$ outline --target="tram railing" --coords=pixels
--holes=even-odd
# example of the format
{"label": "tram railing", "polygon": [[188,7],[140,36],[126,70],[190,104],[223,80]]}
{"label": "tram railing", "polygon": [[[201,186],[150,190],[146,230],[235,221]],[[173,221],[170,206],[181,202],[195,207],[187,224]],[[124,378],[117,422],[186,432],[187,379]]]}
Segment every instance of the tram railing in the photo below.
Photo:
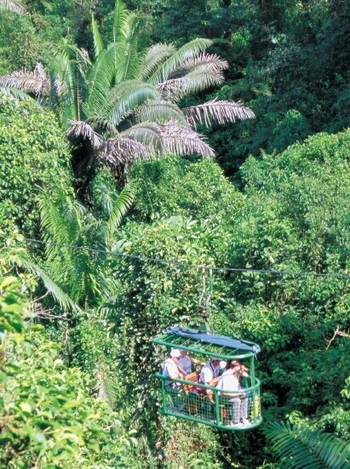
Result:
{"label": "tram railing", "polygon": [[[261,413],[260,384],[260,380],[254,377],[254,384],[235,392],[222,390],[212,386],[199,383],[184,379],[178,379],[172,380],[158,372],[155,377],[160,380],[161,384],[162,401],[160,409],[161,413],[208,425],[225,430],[244,430],[256,427],[261,423],[262,419]],[[244,417],[241,422],[242,410],[244,411]]]}

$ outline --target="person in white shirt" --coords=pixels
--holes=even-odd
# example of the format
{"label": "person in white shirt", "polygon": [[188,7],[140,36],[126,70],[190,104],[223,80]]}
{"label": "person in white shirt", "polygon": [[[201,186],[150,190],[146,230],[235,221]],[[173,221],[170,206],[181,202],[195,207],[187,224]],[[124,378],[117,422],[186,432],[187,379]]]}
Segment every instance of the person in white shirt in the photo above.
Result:
{"label": "person in white shirt", "polygon": [[220,395],[225,397],[228,402],[232,403],[232,424],[235,425],[249,424],[248,417],[248,399],[246,394],[242,390],[239,380],[242,373],[243,367],[238,361],[232,361],[229,366],[229,367],[221,376],[216,387],[220,391]]}
{"label": "person in white shirt", "polygon": [[[216,385],[219,378],[219,374],[221,369],[220,365],[221,359],[215,357],[211,357],[210,361],[204,364],[201,370],[199,377],[199,383],[200,383],[212,386]],[[214,403],[213,396],[213,390],[209,389],[201,388],[199,385],[197,388],[197,392],[206,394],[211,402]]]}
{"label": "person in white shirt", "polygon": [[[214,385],[216,384],[215,380],[218,378],[220,371],[220,359],[212,356],[211,360],[204,364],[204,365],[201,370],[199,378],[199,383],[202,383],[208,385]],[[214,379],[214,384],[213,382]]]}
{"label": "person in white shirt", "polygon": [[172,380],[180,379],[184,377],[183,372],[182,374],[178,368],[179,359],[181,355],[180,350],[176,349],[171,349],[169,356],[164,362],[162,368],[162,374],[170,379],[165,381],[165,386],[170,386],[175,388],[180,386],[179,384],[171,381]]}

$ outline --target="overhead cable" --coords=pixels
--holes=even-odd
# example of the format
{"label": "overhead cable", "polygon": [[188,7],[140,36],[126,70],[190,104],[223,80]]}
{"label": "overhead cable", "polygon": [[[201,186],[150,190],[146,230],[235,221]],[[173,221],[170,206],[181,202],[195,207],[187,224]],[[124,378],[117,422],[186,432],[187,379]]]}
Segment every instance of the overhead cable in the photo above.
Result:
{"label": "overhead cable", "polygon": [[101,249],[84,246],[80,246],[65,244],[51,242],[30,238],[23,238],[28,242],[34,244],[38,244],[54,246],[76,250],[83,250],[100,254],[139,260],[141,261],[145,261],[176,266],[183,266],[188,268],[205,269],[220,272],[236,272],[256,274],[266,274],[286,276],[306,276],[325,277],[342,278],[346,279],[350,278],[350,275],[337,273],[325,273],[301,271],[291,271],[271,269],[237,268],[239,267],[217,267],[207,264],[199,264],[197,265],[175,260],[168,260],[135,254],[130,254],[113,251],[108,251]]}

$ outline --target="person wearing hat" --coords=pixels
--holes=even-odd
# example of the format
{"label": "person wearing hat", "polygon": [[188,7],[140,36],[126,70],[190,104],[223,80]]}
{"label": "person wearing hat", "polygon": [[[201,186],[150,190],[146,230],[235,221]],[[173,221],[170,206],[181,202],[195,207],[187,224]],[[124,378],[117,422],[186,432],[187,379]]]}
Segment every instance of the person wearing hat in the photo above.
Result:
{"label": "person wearing hat", "polygon": [[178,370],[178,364],[181,353],[179,349],[171,349],[169,356],[164,362],[162,368],[162,374],[165,376],[171,378],[168,380],[166,380],[165,385],[175,387],[179,383],[172,383],[171,379],[172,380],[180,379],[184,377],[182,373]]}

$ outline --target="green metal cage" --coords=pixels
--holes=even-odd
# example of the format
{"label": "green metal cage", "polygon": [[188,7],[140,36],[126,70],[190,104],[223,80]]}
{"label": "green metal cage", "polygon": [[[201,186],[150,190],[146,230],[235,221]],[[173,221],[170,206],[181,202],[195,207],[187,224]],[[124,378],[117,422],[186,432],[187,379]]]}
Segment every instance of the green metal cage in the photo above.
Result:
{"label": "green metal cage", "polygon": [[[169,378],[160,373],[155,374],[160,383],[162,400],[159,411],[164,414],[211,426],[226,431],[247,430],[257,427],[262,421],[260,391],[260,381],[255,375],[255,363],[256,355],[260,350],[258,345],[247,341],[225,337],[206,331],[198,331],[191,329],[172,327],[164,334],[153,339],[154,344],[170,349],[175,348],[188,351],[193,358],[205,359],[214,356],[224,361],[238,360],[249,368],[250,373],[243,384],[244,389],[236,392],[220,390],[213,386],[197,383],[196,378],[196,372],[191,373],[190,379],[175,379],[169,384]],[[244,406],[247,417],[244,423],[236,421],[235,417],[240,406]]]}

